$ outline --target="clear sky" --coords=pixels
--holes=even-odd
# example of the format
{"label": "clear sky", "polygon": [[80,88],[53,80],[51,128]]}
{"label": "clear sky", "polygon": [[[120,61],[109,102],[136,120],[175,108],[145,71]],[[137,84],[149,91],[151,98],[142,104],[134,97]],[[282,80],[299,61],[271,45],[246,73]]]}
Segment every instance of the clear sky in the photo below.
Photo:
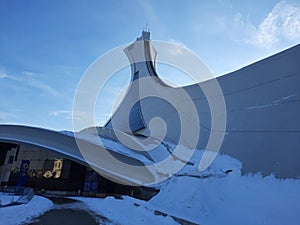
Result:
{"label": "clear sky", "polygon": [[[272,0],[264,1],[256,0],[242,1],[236,0],[196,1],[149,1],[145,0],[135,1],[121,1],[97,0],[81,1],[72,0],[58,1],[48,0],[34,1],[0,0],[0,120],[0,124],[23,124],[48,128],[58,130],[72,130],[71,114],[74,94],[79,81],[84,72],[93,61],[107,51],[122,44],[130,43],[140,35],[145,24],[149,24],[152,40],[172,41],[183,44],[195,52],[208,66],[214,74],[218,76],[237,69],[297,44],[300,42],[300,1],[294,0],[278,1]],[[104,123],[110,113],[113,100],[124,85],[128,82],[130,71],[125,69],[116,78],[109,81],[97,108],[97,121],[100,125]]]}

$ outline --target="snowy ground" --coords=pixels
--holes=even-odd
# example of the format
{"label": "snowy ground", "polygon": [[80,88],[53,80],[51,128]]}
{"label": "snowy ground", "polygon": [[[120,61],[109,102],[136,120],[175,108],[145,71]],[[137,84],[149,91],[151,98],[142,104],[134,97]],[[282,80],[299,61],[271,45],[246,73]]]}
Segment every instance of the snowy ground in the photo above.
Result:
{"label": "snowy ground", "polygon": [[165,217],[154,214],[154,210],[146,204],[147,202],[124,196],[122,200],[113,198],[114,197],[108,197],[104,199],[75,197],[75,199],[85,202],[90,209],[92,211],[96,214],[98,214],[110,219],[113,223],[118,224],[126,225],[139,224],[152,224],[150,225],[159,224],[178,224],[169,216]]}
{"label": "snowy ground", "polygon": [[[300,180],[288,179],[277,179],[273,176],[263,177],[259,175],[248,175],[244,176],[240,175],[240,171],[242,164],[238,161],[226,155],[218,155],[211,166],[206,170],[202,172],[198,171],[199,160],[204,152],[197,151],[190,163],[175,176],[160,185],[161,191],[148,202],[124,196],[123,199],[116,199],[112,197],[108,197],[104,199],[76,197],[74,198],[85,203],[84,208],[109,219],[114,224],[178,224],[174,218],[180,218],[197,224],[208,225],[255,225],[265,224],[276,225],[286,224],[293,225],[298,225],[300,220]],[[0,225],[14,225],[21,224],[30,217],[36,216],[51,208],[52,202],[36,195],[29,204],[4,208],[0,208]],[[0,198],[4,201],[10,201],[9,197],[0,194]],[[165,213],[164,215],[158,214],[158,211]]]}
{"label": "snowy ground", "polygon": [[167,213],[198,223],[208,225],[217,224],[219,225],[224,224],[241,224],[245,225],[249,224],[268,224],[273,225],[290,224],[299,224],[300,200],[300,180],[279,180],[271,176],[263,178],[260,176],[250,176],[230,175],[222,178],[214,178],[200,179],[188,177],[180,177],[172,179],[166,186],[162,188],[161,193],[153,198],[149,203],[155,208],[159,209]]}
{"label": "snowy ground", "polygon": [[14,196],[10,194],[5,193],[1,193],[0,191],[0,205],[5,205],[13,202],[20,198],[20,196]]}
{"label": "snowy ground", "polygon": [[[204,152],[198,151],[192,160],[195,165],[189,165],[179,172],[179,174],[163,184],[160,193],[148,202],[142,201],[127,197],[122,200],[117,200],[113,198],[100,199],[80,198],[83,201],[95,212],[111,219],[121,224],[177,224],[170,216],[181,218],[199,224],[212,225],[257,224],[268,224],[272,225],[281,224],[299,224],[300,200],[300,180],[287,179],[283,180],[277,179],[272,176],[264,177],[257,175],[253,175],[241,176],[239,172],[242,166],[240,162],[226,155],[219,155],[208,169],[201,173],[197,171],[199,160]],[[165,217],[153,214],[156,209],[169,215]],[[231,170],[230,174],[225,172]]]}
{"label": "snowy ground", "polygon": [[[192,160],[195,165],[189,165],[179,172],[179,174],[163,184],[160,193],[148,202],[126,197],[122,200],[118,200],[111,197],[105,199],[77,198],[86,203],[91,210],[121,224],[177,224],[171,216],[184,219],[198,224],[209,225],[241,225],[257,225],[261,224],[280,225],[285,224],[294,225],[298,225],[300,220],[300,180],[288,179],[277,179],[273,176],[263,177],[258,174],[252,175],[242,176],[239,172],[242,166],[240,162],[226,155],[219,155],[208,169],[201,173],[197,171],[198,162],[203,152],[199,151]],[[154,214],[155,209],[169,215],[166,217]],[[225,172],[231,170],[230,174]]]}
{"label": "snowy ground", "polygon": [[[35,217],[43,213],[51,208],[53,204],[51,201],[43,197],[39,196],[34,196],[32,200],[27,204],[20,205],[1,208],[0,209],[0,225],[20,225],[29,220],[30,218]],[[4,201],[11,201],[9,200],[11,199],[6,197],[8,196],[2,193],[0,195],[0,199]]]}
{"label": "snowy ground", "polygon": [[[300,181],[291,179],[283,180],[276,179],[272,176],[264,178],[258,175],[254,175],[242,176],[238,174],[230,174],[224,177],[195,178],[186,176],[174,177],[163,187],[158,195],[148,202],[126,197],[120,200],[109,196],[105,199],[75,197],[77,199],[83,201],[89,209],[97,214],[107,217],[112,221],[119,224],[178,224],[171,216],[175,216],[196,223],[208,225],[213,224],[228,224],[232,225],[237,224],[268,224],[273,225],[285,224],[294,225],[299,224],[300,200]],[[25,205],[15,206],[4,208],[0,208],[0,225],[14,225],[21,224],[30,218],[38,215],[51,208],[52,202],[40,196],[35,196],[29,204]],[[155,215],[155,209],[167,214],[169,216]],[[8,198],[1,195],[1,199]]]}
{"label": "snowy ground", "polygon": [[[201,179],[190,177],[178,177],[174,178],[168,182],[167,186],[163,187],[160,193],[148,202],[142,201],[127,197],[122,200],[114,199],[112,196],[105,199],[87,198],[75,198],[86,203],[89,208],[97,214],[102,215],[120,224],[178,224],[169,216],[174,216],[180,218],[199,224],[210,225],[228,225],[251,225],[268,224],[272,225],[293,224],[298,225],[300,220],[299,216],[300,208],[300,180],[279,180],[271,176],[264,178],[258,175],[252,176],[230,175],[222,178],[209,178]],[[169,215],[167,216],[155,215],[153,210],[158,210]]]}

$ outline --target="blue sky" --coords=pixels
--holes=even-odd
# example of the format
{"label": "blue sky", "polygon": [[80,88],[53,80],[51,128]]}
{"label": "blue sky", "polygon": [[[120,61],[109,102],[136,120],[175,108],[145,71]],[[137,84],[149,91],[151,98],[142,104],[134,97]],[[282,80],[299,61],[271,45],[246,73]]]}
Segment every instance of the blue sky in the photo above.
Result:
{"label": "blue sky", "polygon": [[[94,60],[109,50],[120,45],[134,41],[140,34],[145,24],[149,24],[152,39],[157,40],[170,41],[180,43],[194,51],[208,66],[216,76],[230,72],[292,46],[300,43],[300,1],[293,0],[281,1],[270,0],[266,1],[240,1],[236,0],[200,1],[101,1],[92,0],[88,1],[50,1],[46,0],[34,1],[0,0],[0,124],[22,124],[43,127],[58,130],[72,130],[71,113],[74,93],[83,73]],[[129,70],[125,69],[108,82],[98,103],[96,121],[100,126],[111,112],[112,103],[118,92],[128,81],[130,74]],[[181,78],[174,78],[174,83]]]}

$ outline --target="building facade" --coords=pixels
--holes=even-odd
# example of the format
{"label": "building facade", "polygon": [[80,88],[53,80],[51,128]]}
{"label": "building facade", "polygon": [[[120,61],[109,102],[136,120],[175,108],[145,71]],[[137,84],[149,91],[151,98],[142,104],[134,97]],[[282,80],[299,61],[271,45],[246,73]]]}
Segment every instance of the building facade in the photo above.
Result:
{"label": "building facade", "polygon": [[1,143],[1,152],[6,152],[1,157],[0,173],[1,181],[1,185],[16,185],[20,182],[22,169],[22,163],[26,162],[29,166],[26,169],[27,174],[26,178],[26,186],[34,187],[37,191],[43,189],[50,190],[66,190],[73,191],[82,190],[85,175],[87,168],[71,160],[66,158],[62,155],[51,151],[47,151],[36,146],[23,144],[22,145]]}

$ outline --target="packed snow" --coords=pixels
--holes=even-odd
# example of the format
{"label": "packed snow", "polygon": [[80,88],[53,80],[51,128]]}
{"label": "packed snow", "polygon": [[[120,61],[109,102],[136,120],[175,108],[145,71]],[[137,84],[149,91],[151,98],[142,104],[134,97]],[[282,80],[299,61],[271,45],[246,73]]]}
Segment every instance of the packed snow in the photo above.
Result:
{"label": "packed snow", "polygon": [[[125,196],[120,199],[115,199],[114,197],[96,198],[72,197],[75,199],[82,201],[86,210],[91,211],[95,214],[107,218],[113,224],[178,224],[179,218],[196,224],[215,225],[215,224],[222,225],[254,225],[262,224],[279,225],[284,224],[295,225],[299,225],[300,199],[300,180],[294,179],[277,179],[272,175],[264,177],[259,174],[240,175],[240,171],[243,165],[239,161],[226,155],[219,154],[207,170],[199,172],[198,167],[203,151],[197,150],[187,165],[174,176],[168,180],[163,182],[155,187],[160,187],[160,192],[150,200],[148,202]],[[35,196],[28,204],[16,206],[0,208],[0,225],[14,225],[21,224],[51,208],[52,202],[40,196]],[[9,196],[0,195],[2,201],[10,201]]]}
{"label": "packed snow", "polygon": [[192,163],[187,165],[176,175],[163,184],[159,193],[147,203],[152,207],[168,214],[193,222],[207,225],[214,224],[222,225],[228,224],[232,225],[237,224],[270,224],[274,225],[278,224],[299,224],[300,200],[300,180],[288,179],[283,180],[277,179],[273,176],[263,177],[259,174],[252,175],[250,174],[242,176],[240,172],[242,168],[242,163],[235,159],[226,155],[219,154],[207,170],[201,172],[197,169],[204,151],[195,151],[195,153],[190,161]]}
{"label": "packed snow", "polygon": [[[105,199],[85,198],[76,198],[86,203],[91,210],[98,214],[105,216],[118,223],[123,224],[178,224],[173,218],[180,218],[197,224],[214,225],[239,225],[268,224],[273,225],[280,224],[299,225],[300,199],[300,180],[290,179],[277,179],[273,176],[262,177],[260,174],[250,174],[243,176],[239,173],[242,166],[240,162],[226,155],[218,155],[211,166],[206,171],[200,172],[196,169],[203,151],[197,151],[188,165],[177,174],[167,181],[160,184],[161,189],[159,193],[148,202],[128,197],[123,197],[123,199],[115,199],[109,196]],[[157,211],[165,213],[163,215],[155,215]]]}
{"label": "packed snow", "polygon": [[148,207],[147,202],[135,199],[127,196],[123,196],[122,199],[116,199],[113,197],[106,197],[105,199],[89,198],[77,197],[73,198],[86,203],[90,210],[97,214],[105,217],[112,221],[113,224],[131,225],[134,224],[152,224],[150,225],[159,224],[167,224],[165,225],[179,224],[169,216],[163,217],[165,216],[155,215],[154,213],[154,209]]}
{"label": "packed snow", "polygon": [[16,196],[6,193],[1,193],[0,191],[0,206],[6,205],[16,201],[16,200],[20,198],[20,196]]}
{"label": "packed snow", "polygon": [[287,224],[299,224],[300,200],[300,180],[279,180],[271,176],[263,178],[259,175],[250,175],[246,176],[230,175],[220,178],[213,177],[201,179],[190,177],[175,177],[170,180],[167,185],[163,187],[160,193],[149,202],[153,207],[172,215],[197,223],[208,225],[219,224],[217,225],[228,224],[241,224],[245,225],[249,224],[270,224],[274,225]]}
{"label": "packed snow", "polygon": [[[36,217],[43,213],[51,208],[53,204],[52,201],[51,201],[46,198],[39,196],[34,196],[32,200],[29,203],[20,205],[6,207],[0,208],[0,225],[19,225],[23,224],[31,218]],[[10,201],[11,199],[5,194],[1,193],[0,195],[0,199],[4,201]],[[19,196],[14,196],[15,199]]]}
{"label": "packed snow", "polygon": [[[257,175],[242,176],[237,174],[229,175],[225,177],[220,177],[198,178],[185,176],[181,177],[174,177],[161,189],[160,193],[148,202],[128,197],[123,197],[123,199],[116,199],[112,197],[108,197],[104,199],[90,198],[75,198],[86,203],[89,208],[97,214],[104,216],[117,223],[122,224],[179,224],[172,218],[180,218],[197,224],[214,225],[241,225],[256,225],[261,224],[280,225],[284,224],[295,225],[299,225],[300,199],[300,181],[291,179],[283,180],[279,180],[272,176],[264,177]],[[162,212],[167,215],[156,215],[155,211]]]}

